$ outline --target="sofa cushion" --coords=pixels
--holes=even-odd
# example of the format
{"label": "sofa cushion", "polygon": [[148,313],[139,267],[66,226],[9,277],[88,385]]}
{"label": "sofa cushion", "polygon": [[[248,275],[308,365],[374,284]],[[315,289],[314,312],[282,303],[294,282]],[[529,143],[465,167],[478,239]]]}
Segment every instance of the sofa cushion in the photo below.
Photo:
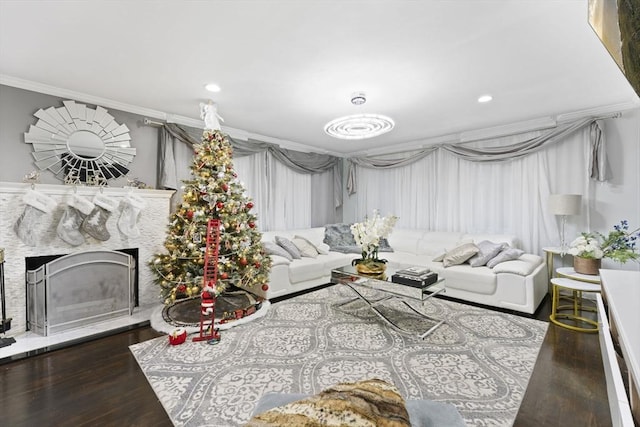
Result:
{"label": "sofa cushion", "polygon": [[505,243],[494,243],[488,240],[484,240],[476,244],[479,250],[478,253],[471,257],[468,261],[469,265],[473,267],[478,267],[486,265],[487,262],[493,258],[505,247]]}
{"label": "sofa cushion", "polygon": [[417,244],[420,237],[424,234],[424,230],[394,228],[388,238],[390,246],[397,252],[401,252],[415,254],[417,253]]}
{"label": "sofa cushion", "polygon": [[279,265],[286,265],[288,266],[292,261],[292,259],[286,258],[279,255],[272,255],[270,256],[272,264],[271,263],[272,267]]}
{"label": "sofa cushion", "polygon": [[497,243],[505,243],[513,247],[517,247],[518,240],[516,236],[503,234],[466,234],[462,236],[462,239],[470,240],[474,243],[478,243],[482,241],[487,240]]}
{"label": "sofa cushion", "polygon": [[300,259],[301,255],[297,247],[294,245],[292,241],[285,237],[281,236],[275,236],[275,242],[284,249],[291,255],[293,259]]}
{"label": "sofa cushion", "polygon": [[440,272],[434,264],[431,269],[438,272],[439,276],[445,278],[444,286],[447,288],[453,288],[475,293],[485,294],[489,295],[495,293],[497,282],[496,274],[490,269],[486,267],[480,267],[474,268],[467,264],[462,264],[444,268]]}
{"label": "sofa cushion", "polygon": [[487,267],[492,268],[501,263],[506,261],[518,259],[522,255],[524,254],[524,251],[522,250],[510,247],[506,247],[508,248],[503,249],[500,253],[486,263]]}
{"label": "sofa cushion", "polygon": [[522,276],[527,276],[533,273],[538,266],[543,263],[543,258],[537,255],[531,254],[523,254],[518,259],[506,261],[498,264],[491,270],[495,273],[507,273],[516,274]]}
{"label": "sofa cushion", "polygon": [[262,242],[265,253],[269,255],[275,255],[283,257],[292,262],[293,258],[289,252],[288,252],[282,247],[274,242],[268,241],[266,242]]}
{"label": "sofa cushion", "polygon": [[303,237],[295,236],[292,240],[292,242],[296,247],[299,251],[302,257],[306,257],[315,258],[318,256],[318,252],[314,246],[307,240]]}
{"label": "sofa cushion", "polygon": [[466,243],[447,252],[442,261],[445,268],[456,265],[462,264],[478,252],[478,248],[475,244],[471,243]]}
{"label": "sofa cushion", "polygon": [[463,234],[454,232],[446,232],[430,231],[423,234],[422,238],[418,240],[416,251],[417,254],[431,255],[431,256],[446,252],[465,243],[473,243],[472,239],[464,240],[462,238]]}
{"label": "sofa cushion", "polygon": [[305,257],[302,258],[294,260],[289,266],[289,279],[293,284],[309,280],[317,279],[323,277],[328,277],[331,271],[325,270],[324,263],[317,259]]}

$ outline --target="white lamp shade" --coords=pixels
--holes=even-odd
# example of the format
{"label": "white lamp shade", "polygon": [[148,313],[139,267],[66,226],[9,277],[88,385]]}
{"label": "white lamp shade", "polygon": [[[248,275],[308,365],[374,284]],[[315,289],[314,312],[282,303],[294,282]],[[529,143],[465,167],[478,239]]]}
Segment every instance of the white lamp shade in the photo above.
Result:
{"label": "white lamp shade", "polygon": [[553,194],[549,196],[549,208],[551,213],[555,215],[578,215],[581,211],[582,196],[577,194]]}

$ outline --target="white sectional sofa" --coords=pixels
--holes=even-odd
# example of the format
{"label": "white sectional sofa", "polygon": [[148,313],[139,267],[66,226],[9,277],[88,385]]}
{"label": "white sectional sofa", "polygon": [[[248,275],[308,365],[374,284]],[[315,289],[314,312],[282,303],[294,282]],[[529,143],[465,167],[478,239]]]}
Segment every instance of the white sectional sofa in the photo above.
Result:
{"label": "white sectional sofa", "polygon": [[[447,296],[476,303],[533,314],[546,294],[548,287],[547,270],[542,257],[532,254],[524,254],[517,259],[499,263],[493,269],[485,266],[476,267],[466,264],[444,267],[443,263],[432,261],[435,257],[465,242],[479,243],[486,240],[496,243],[506,243],[513,247],[517,247],[517,238],[506,235],[470,234],[451,232],[440,232],[418,229],[400,229],[396,228],[387,239],[393,251],[378,254],[382,258],[387,259],[391,268],[403,268],[416,265],[427,266],[445,278]],[[262,240],[274,242],[277,235],[291,240],[296,236],[304,237],[327,254],[319,254],[316,258],[304,257],[290,261],[284,257],[272,255],[273,266],[270,275],[269,290],[262,296],[271,299],[325,284],[330,282],[331,270],[351,263],[353,259],[361,257],[356,253],[342,253],[328,250],[329,246],[323,243],[325,236],[325,227],[310,228],[312,229],[263,232]]]}

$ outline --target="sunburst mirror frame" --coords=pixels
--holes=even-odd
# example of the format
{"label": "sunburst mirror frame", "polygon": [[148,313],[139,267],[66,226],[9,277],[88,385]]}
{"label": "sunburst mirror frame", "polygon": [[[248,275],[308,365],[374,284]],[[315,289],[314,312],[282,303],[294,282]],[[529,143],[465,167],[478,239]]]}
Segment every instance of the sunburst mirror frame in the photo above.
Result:
{"label": "sunburst mirror frame", "polygon": [[105,108],[98,106],[94,109],[71,101],[63,101],[63,107],[50,107],[45,110],[39,109],[34,115],[38,120],[36,124],[29,127],[29,131],[24,133],[25,143],[32,144],[35,163],[40,170],[48,170],[68,184],[106,185],[108,180],[126,175],[129,171],[128,166],[133,160],[136,154],[136,148],[131,148],[129,130],[125,124],[118,124]]}

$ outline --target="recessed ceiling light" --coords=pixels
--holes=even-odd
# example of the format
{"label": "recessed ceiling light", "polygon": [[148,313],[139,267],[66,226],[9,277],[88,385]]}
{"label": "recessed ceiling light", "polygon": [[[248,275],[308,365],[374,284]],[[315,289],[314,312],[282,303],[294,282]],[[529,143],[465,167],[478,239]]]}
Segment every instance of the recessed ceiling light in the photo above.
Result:
{"label": "recessed ceiling light", "polygon": [[324,130],[330,136],[341,139],[353,140],[370,138],[381,135],[390,131],[394,128],[395,124],[393,120],[386,116],[375,114],[358,114],[338,118],[331,121],[325,125]]}
{"label": "recessed ceiling light", "polygon": [[483,95],[479,97],[477,101],[480,103],[486,103],[492,101],[493,97],[492,96],[487,94],[488,95]]}
{"label": "recessed ceiling light", "polygon": [[366,94],[363,92],[356,92],[351,95],[351,100],[350,100],[353,105],[361,105],[365,103],[366,101]]}
{"label": "recessed ceiling light", "polygon": [[210,84],[205,85],[205,89],[211,92],[220,92],[221,90],[220,86],[214,83],[210,83]]}

